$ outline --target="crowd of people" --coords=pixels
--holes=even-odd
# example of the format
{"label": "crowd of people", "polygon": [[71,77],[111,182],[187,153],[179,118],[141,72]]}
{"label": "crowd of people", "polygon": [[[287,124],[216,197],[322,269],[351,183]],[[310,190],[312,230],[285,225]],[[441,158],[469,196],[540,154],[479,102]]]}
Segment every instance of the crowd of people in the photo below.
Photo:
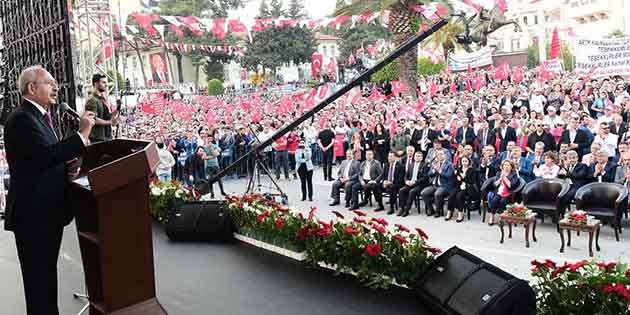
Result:
{"label": "crowd of people", "polygon": [[[378,210],[407,217],[418,198],[422,199],[426,214],[462,222],[465,209],[481,199],[487,199],[490,210],[489,224],[494,224],[508,202],[510,193],[520,185],[538,178],[565,178],[572,186],[562,202],[566,209],[580,186],[593,181],[627,183],[630,178],[630,133],[627,126],[630,121],[630,81],[621,77],[594,78],[567,71],[542,80],[534,70],[524,71],[518,83],[509,76],[498,80],[491,70],[477,70],[471,75],[484,78],[483,84],[471,88],[470,73],[442,73],[436,76],[420,78],[416,91],[420,98],[391,94],[390,87],[367,84],[363,86],[363,95],[358,98],[343,97],[294,130],[278,139],[270,146],[262,149],[261,157],[278,179],[301,179],[302,200],[313,199],[312,179],[315,166],[321,166],[324,180],[332,182],[331,205],[339,204],[342,188],[346,206],[350,209],[362,208],[374,197]],[[212,176],[301,115],[306,109],[295,97],[289,110],[282,113],[238,109],[238,98],[231,96],[220,100],[237,108],[228,112],[223,108],[199,108],[183,121],[167,110],[158,114],[137,110],[126,120],[128,136],[157,140],[163,162],[158,174],[163,180],[176,179],[188,184]],[[229,177],[245,177],[252,174],[254,167],[253,159],[244,160]],[[262,92],[256,96],[269,104],[277,104],[284,95]],[[493,179],[496,189],[486,196],[481,196],[480,187],[487,179]],[[208,124],[206,118],[213,110],[218,118],[214,124]],[[384,192],[389,196],[388,210],[383,203]]]}

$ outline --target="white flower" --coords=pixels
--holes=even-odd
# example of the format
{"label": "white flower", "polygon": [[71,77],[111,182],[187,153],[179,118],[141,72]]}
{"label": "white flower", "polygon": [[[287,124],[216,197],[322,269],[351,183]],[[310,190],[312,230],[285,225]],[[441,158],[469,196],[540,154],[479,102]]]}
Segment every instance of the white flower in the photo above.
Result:
{"label": "white flower", "polygon": [[151,190],[151,195],[156,196],[160,196],[163,192],[160,188],[156,187],[152,187]]}
{"label": "white flower", "polygon": [[182,197],[184,193],[183,194],[182,190],[178,190],[175,192],[175,196],[176,198],[180,198]]}

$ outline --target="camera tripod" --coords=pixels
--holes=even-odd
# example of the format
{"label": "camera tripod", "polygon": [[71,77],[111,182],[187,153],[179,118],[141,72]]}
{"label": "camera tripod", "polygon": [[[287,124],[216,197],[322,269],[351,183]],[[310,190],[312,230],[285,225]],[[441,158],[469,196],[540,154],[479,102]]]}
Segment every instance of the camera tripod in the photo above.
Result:
{"label": "camera tripod", "polygon": [[[263,195],[274,197],[280,197],[282,205],[288,205],[288,196],[285,194],[276,181],[270,171],[264,163],[264,158],[261,158],[260,153],[257,153],[252,156],[254,167],[253,172],[249,180],[246,192],[246,194],[257,193]],[[272,184],[273,185],[264,185],[261,179],[261,172],[268,177]],[[259,144],[260,140],[250,126],[248,128]],[[263,194],[263,189],[267,190]]]}

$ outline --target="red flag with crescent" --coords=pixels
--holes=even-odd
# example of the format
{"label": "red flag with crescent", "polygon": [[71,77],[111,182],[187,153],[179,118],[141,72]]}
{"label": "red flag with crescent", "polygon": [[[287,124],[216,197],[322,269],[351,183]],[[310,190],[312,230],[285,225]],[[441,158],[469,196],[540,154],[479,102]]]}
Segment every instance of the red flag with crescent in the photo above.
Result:
{"label": "red flag with crescent", "polygon": [[392,81],[392,94],[397,95],[406,91],[407,89],[407,87],[405,83],[401,81]]}
{"label": "red flag with crescent", "polygon": [[368,100],[372,102],[379,101],[383,99],[383,96],[381,92],[376,88],[377,87],[373,88],[369,97],[368,96]]}
{"label": "red flag with crescent", "polygon": [[319,86],[318,97],[321,101],[322,100],[327,96],[328,90],[328,86],[326,84]]}
{"label": "red flag with crescent", "polygon": [[226,36],[226,32],[225,27],[226,19],[213,19],[214,25],[211,31],[212,35],[217,39],[219,40],[223,40]]}
{"label": "red flag with crescent", "polygon": [[323,59],[323,55],[321,54],[316,53],[312,55],[311,70],[313,79],[317,79],[322,68]]}

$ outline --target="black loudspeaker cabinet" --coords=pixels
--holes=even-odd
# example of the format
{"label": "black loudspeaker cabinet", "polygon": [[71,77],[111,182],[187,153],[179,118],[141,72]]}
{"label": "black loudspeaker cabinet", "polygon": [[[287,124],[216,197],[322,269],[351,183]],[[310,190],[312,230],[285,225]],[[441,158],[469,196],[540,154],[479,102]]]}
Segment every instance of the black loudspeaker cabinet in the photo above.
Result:
{"label": "black loudspeaker cabinet", "polygon": [[217,240],[228,241],[233,239],[234,225],[233,221],[229,215],[227,202],[223,200],[213,200],[209,201],[196,201],[179,203],[175,204],[169,216],[168,222],[166,225],[166,233],[169,239],[173,241],[186,241],[190,242],[201,241],[212,241]]}
{"label": "black loudspeaker cabinet", "polygon": [[490,315],[529,315],[536,314],[536,298],[533,290],[526,281],[517,278],[500,269],[457,247],[452,247],[433,262],[425,273],[419,278],[414,289],[419,295],[422,302],[437,314],[457,315],[461,314]]}

